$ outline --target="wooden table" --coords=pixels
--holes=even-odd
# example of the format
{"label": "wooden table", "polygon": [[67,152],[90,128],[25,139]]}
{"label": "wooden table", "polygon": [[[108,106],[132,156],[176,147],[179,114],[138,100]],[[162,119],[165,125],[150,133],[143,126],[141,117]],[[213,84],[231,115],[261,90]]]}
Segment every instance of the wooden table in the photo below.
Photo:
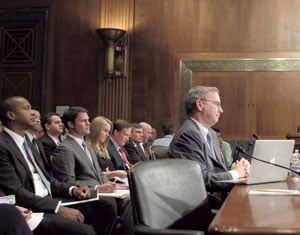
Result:
{"label": "wooden table", "polygon": [[294,189],[300,189],[300,179],[290,178],[287,181],[267,184],[248,185],[236,185],[229,194],[226,200],[209,227],[209,232],[213,234],[300,234],[300,196],[292,195],[285,196],[273,195],[249,195],[248,193],[250,189],[265,188]]}

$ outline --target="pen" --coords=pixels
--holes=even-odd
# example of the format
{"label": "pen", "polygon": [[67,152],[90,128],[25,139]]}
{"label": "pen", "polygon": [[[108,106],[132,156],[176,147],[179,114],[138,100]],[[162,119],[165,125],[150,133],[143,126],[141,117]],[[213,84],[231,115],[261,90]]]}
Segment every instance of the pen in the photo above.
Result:
{"label": "pen", "polygon": [[287,193],[285,194],[299,193],[299,191],[298,190],[294,190],[278,189],[253,189],[254,192],[262,192],[277,193]]}

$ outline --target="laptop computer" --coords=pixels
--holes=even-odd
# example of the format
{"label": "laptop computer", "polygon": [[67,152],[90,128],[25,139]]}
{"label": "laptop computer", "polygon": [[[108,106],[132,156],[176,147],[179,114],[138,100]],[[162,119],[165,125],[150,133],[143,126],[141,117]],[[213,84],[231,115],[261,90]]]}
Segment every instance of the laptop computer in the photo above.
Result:
{"label": "laptop computer", "polygon": [[[290,167],[290,163],[295,141],[293,140],[288,140],[256,140],[255,142],[254,149],[251,161],[251,165],[250,172],[248,178],[239,179],[233,180],[228,180],[218,181],[221,182],[237,183],[246,184],[254,184],[271,182],[282,181],[286,180],[289,170],[275,166],[271,164],[265,163],[268,162],[282,166],[288,168]],[[264,162],[254,159],[255,158],[260,159],[267,162]]]}

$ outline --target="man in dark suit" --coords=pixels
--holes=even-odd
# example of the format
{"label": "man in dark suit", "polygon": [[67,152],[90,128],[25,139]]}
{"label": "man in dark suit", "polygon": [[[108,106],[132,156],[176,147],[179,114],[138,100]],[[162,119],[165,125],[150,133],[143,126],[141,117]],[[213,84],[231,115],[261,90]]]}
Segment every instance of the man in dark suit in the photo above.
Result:
{"label": "man in dark suit", "polygon": [[169,148],[169,153],[170,157],[177,158],[190,159],[198,162],[201,167],[207,190],[212,193],[221,192],[216,194],[218,198],[223,199],[232,186],[231,184],[218,182],[218,181],[246,177],[248,176],[250,166],[248,161],[244,159],[238,162],[233,163],[232,168],[228,170],[222,156],[220,147],[216,133],[210,128],[217,123],[220,116],[223,111],[220,100],[219,91],[216,87],[210,87],[198,86],[191,89],[185,98],[185,107],[188,118],[183,124],[174,137]]}
{"label": "man in dark suit", "polygon": [[119,119],[114,122],[113,125],[112,135],[108,144],[107,148],[112,162],[114,166],[114,170],[128,170],[132,165],[129,160],[128,154],[124,147],[124,146],[128,141],[130,136],[131,130],[130,125],[127,121]]}
{"label": "man in dark suit", "polygon": [[[65,111],[62,118],[65,126],[69,131],[69,132],[66,138],[55,150],[52,158],[52,168],[54,176],[64,182],[76,185],[87,185],[93,189],[96,189],[99,193],[103,192],[108,193],[113,192],[116,187],[115,183],[108,180],[101,170],[98,162],[96,153],[90,145],[85,142],[84,137],[90,133],[90,123],[87,109],[80,107],[71,107]],[[118,214],[121,216],[122,226],[126,235],[134,234],[133,227],[134,229],[133,216],[131,212],[131,205],[129,199],[125,199],[121,200],[117,200],[118,210]]]}
{"label": "man in dark suit", "polygon": [[62,141],[61,136],[63,132],[64,128],[64,126],[60,116],[56,113],[47,113],[42,119],[41,124],[44,131],[44,135],[40,140],[43,145],[47,159],[51,162],[51,156],[56,148]]}
{"label": "man in dark suit", "polygon": [[132,123],[131,125],[130,123],[131,130],[131,134],[129,140],[124,146],[128,154],[128,159],[132,165],[138,162],[145,161],[146,159],[145,155],[141,147],[141,144],[143,140],[143,129],[141,125],[137,123]]}
{"label": "man in dark suit", "polygon": [[35,124],[35,116],[31,109],[30,103],[23,97],[16,96],[5,99],[0,105],[0,118],[4,125],[4,130],[0,137],[0,188],[6,195],[13,194],[16,196],[16,204],[26,208],[30,208],[35,212],[45,212],[44,218],[40,224],[35,230],[35,234],[67,234],[72,235],[76,234],[80,235],[87,234],[110,234],[115,222],[116,216],[116,205],[103,201],[97,201],[79,204],[67,207],[61,205],[62,200],[74,198],[82,199],[89,198],[90,192],[88,186],[77,187],[70,184],[62,183],[49,175],[44,168],[43,163],[40,158],[36,156],[38,152],[26,141],[25,134],[26,130]]}

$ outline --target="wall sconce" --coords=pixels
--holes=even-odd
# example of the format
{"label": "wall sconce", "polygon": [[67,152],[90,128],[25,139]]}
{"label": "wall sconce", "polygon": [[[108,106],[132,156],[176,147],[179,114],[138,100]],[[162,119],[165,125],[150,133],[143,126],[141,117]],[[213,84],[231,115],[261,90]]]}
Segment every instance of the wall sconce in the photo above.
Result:
{"label": "wall sconce", "polygon": [[120,40],[124,35],[126,31],[121,29],[111,28],[99,28],[95,30],[100,36],[100,37],[105,43],[107,47],[106,46],[105,74],[105,78],[109,79],[110,78],[125,78],[126,58],[126,53],[125,46],[121,43],[119,42]]}

